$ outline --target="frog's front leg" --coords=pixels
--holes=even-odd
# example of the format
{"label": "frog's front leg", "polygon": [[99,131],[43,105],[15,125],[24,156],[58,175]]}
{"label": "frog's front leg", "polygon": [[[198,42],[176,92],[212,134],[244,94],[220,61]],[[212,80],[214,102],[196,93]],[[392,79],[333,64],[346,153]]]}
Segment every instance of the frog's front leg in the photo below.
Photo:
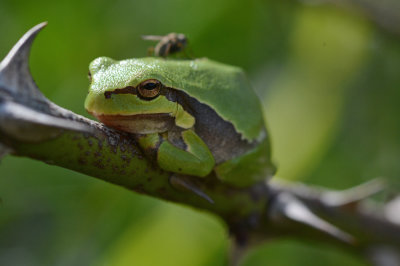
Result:
{"label": "frog's front leg", "polygon": [[146,154],[156,159],[159,166],[164,170],[176,173],[202,177],[207,176],[212,170],[215,164],[214,158],[208,147],[198,135],[192,130],[186,130],[181,132],[181,137],[183,141],[185,148],[183,149],[176,146],[168,140],[168,133],[161,134],[155,133],[137,136],[140,145],[145,151]]}

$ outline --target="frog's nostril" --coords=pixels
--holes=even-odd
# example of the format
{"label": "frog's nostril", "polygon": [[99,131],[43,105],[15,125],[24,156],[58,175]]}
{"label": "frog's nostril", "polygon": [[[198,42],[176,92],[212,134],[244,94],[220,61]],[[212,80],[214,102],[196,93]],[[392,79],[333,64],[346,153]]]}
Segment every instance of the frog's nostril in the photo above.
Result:
{"label": "frog's nostril", "polygon": [[92,83],[92,75],[90,71],[88,73],[89,82]]}

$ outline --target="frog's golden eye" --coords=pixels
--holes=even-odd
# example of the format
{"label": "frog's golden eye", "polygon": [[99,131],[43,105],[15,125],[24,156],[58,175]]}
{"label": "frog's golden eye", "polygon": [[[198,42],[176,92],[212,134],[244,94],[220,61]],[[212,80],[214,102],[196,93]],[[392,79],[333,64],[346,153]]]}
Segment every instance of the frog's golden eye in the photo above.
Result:
{"label": "frog's golden eye", "polygon": [[160,82],[157,80],[153,79],[149,79],[149,80],[144,81],[138,85],[137,89],[139,96],[140,96],[146,99],[152,99],[158,96],[160,93],[162,86],[161,82]]}

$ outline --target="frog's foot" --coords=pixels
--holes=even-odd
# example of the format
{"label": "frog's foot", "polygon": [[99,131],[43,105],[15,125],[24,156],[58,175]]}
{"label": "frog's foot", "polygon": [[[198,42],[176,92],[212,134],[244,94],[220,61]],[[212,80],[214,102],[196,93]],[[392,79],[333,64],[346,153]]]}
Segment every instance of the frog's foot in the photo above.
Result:
{"label": "frog's foot", "polygon": [[179,190],[183,190],[181,189],[187,190],[194,193],[198,196],[208,201],[209,203],[214,204],[214,202],[210,196],[208,195],[197,186],[194,182],[183,176],[176,175],[172,175],[169,179],[169,183],[175,188]]}
{"label": "frog's foot", "polygon": [[170,172],[178,173],[182,175],[186,175],[204,177],[210,174],[215,164],[214,158],[210,150],[201,138],[192,130],[186,130],[181,133],[186,149],[179,148],[169,141],[163,141],[160,145],[157,154],[157,161],[159,166],[163,169]]}

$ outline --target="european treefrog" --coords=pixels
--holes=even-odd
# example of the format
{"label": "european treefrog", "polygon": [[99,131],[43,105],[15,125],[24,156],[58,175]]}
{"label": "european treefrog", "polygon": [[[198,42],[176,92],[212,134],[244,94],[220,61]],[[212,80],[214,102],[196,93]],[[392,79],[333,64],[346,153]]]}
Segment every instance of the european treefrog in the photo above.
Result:
{"label": "european treefrog", "polygon": [[270,148],[269,139],[264,124],[261,106],[258,98],[250,86],[243,71],[239,68],[219,63],[208,59],[178,60],[153,57],[118,61],[105,57],[101,57],[94,60],[90,65],[91,82],[85,104],[85,108],[107,126],[120,130],[132,133],[148,158],[157,163],[159,167],[174,174],[204,178],[211,178],[214,172],[217,178],[234,186],[246,187],[273,175],[275,169],[270,159]]}

